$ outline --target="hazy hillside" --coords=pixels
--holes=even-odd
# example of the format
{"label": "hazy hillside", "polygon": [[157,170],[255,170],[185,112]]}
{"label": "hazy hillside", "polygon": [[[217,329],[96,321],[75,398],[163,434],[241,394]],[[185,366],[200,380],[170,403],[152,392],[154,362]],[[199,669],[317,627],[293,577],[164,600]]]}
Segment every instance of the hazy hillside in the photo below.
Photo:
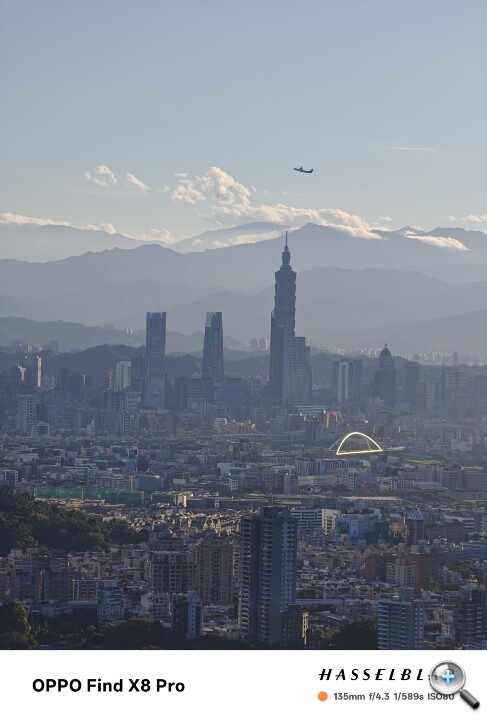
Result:
{"label": "hazy hillside", "polygon": [[[254,243],[184,254],[160,245],[144,245],[131,250],[113,249],[41,264],[6,260],[0,261],[0,286],[4,295],[47,298],[68,292],[84,292],[108,284],[133,283],[139,280],[151,279],[165,285],[173,285],[178,282],[199,288],[215,289],[220,286],[246,292],[259,290],[272,284],[273,274],[279,266],[284,237]],[[293,268],[299,272],[317,267],[339,267],[352,269],[385,268],[424,270],[428,267],[443,264],[472,262],[487,263],[487,252],[479,250],[463,252],[430,245],[416,239],[392,233],[381,233],[380,239],[355,237],[329,227],[309,224],[289,234]]]}
{"label": "hazy hillside", "polygon": [[357,333],[357,338],[359,343],[375,344],[379,345],[386,341],[395,352],[415,352],[434,351],[449,354],[455,351],[478,355],[481,363],[487,362],[487,337],[485,331],[487,324],[487,308],[476,311],[455,316],[448,316],[433,320],[421,321],[388,326],[367,332]]}
{"label": "hazy hillside", "polygon": [[117,233],[109,233],[102,230],[84,230],[65,225],[57,225],[53,224],[43,225],[0,223],[0,259],[13,259],[34,262],[47,262],[85,253],[90,251],[96,252],[117,247],[127,249],[136,247],[142,243]]}
{"label": "hazy hillside", "polygon": [[[114,248],[129,249],[144,245],[148,241],[138,240],[119,233],[109,232],[102,229],[79,229],[66,224],[40,224],[25,222],[16,222],[3,219],[0,225],[0,259],[13,259],[31,262],[47,262],[81,255],[88,252],[98,252]],[[205,231],[197,235],[177,242],[173,247],[178,252],[197,252],[242,242],[254,242],[273,237],[285,230],[288,226],[276,223],[260,222],[250,222],[237,226]],[[165,242],[159,242],[160,246],[165,246]]]}
{"label": "hazy hillside", "polygon": [[251,223],[246,223],[236,227],[205,231],[195,236],[180,241],[173,245],[173,248],[179,252],[201,252],[210,249],[220,248],[226,245],[230,246],[234,244],[256,242],[271,238],[282,234],[288,226],[276,223],[262,222],[253,222]]}
{"label": "hazy hillside", "polygon": [[75,349],[79,350],[102,344],[124,344],[138,347],[142,341],[142,335],[129,335],[125,332],[111,327],[91,327],[79,324],[54,321],[48,322],[38,322],[23,318],[17,318],[5,317],[0,319],[0,346],[9,347],[13,341],[39,345],[44,345],[53,340],[57,340],[60,350],[69,351]]}
{"label": "hazy hillside", "polygon": [[[252,337],[269,337],[274,275],[280,264],[283,236],[248,244],[184,254],[160,245],[146,245],[132,249],[114,249],[46,263],[31,263],[8,260],[0,261],[0,344],[8,346],[15,339],[42,345],[56,338],[63,349],[84,348],[99,344],[128,342],[134,345],[144,343],[145,315],[148,310],[167,311],[168,351],[191,352],[201,350],[206,311],[223,311],[226,341],[237,350],[247,346]],[[487,307],[487,236],[480,232],[441,228],[426,232],[404,228],[394,233],[381,232],[379,240],[354,237],[329,227],[309,224],[289,234],[292,266],[297,271],[296,332],[318,347],[353,347],[395,337],[404,352],[418,342],[403,324],[424,322],[480,311]],[[228,238],[231,231],[252,233],[280,227],[265,223],[250,223],[241,227],[208,233],[207,239],[218,233]],[[426,236],[430,241],[462,243],[469,249],[461,251],[422,242],[411,234]],[[466,351],[479,344],[474,331],[462,328]],[[445,344],[434,336],[434,323],[423,340],[430,349]],[[477,282],[460,282],[461,277],[479,277]],[[456,348],[458,339],[451,336],[448,342]],[[136,334],[128,336],[124,329],[131,328]]]}

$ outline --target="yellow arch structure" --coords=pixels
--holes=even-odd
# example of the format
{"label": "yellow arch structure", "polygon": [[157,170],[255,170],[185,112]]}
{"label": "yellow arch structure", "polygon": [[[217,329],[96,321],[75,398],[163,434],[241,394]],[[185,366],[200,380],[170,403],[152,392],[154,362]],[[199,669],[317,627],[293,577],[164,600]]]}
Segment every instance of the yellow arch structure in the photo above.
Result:
{"label": "yellow arch structure", "polygon": [[[345,456],[365,454],[374,454],[383,452],[383,450],[375,440],[363,433],[358,431],[350,432],[340,440],[336,441],[330,448],[330,450],[334,450],[335,446],[338,446],[335,452],[335,456]],[[349,450],[351,451],[342,450],[343,445],[352,437],[359,437],[365,441],[367,445],[367,449],[359,450]]]}

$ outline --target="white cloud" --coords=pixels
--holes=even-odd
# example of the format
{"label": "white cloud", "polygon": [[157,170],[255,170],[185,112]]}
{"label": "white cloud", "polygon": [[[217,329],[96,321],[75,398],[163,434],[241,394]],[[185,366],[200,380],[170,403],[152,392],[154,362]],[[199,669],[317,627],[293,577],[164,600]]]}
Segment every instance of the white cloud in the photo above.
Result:
{"label": "white cloud", "polygon": [[[221,168],[213,166],[201,176],[191,176],[187,173],[178,173],[179,184],[170,197],[174,200],[193,204],[206,202],[212,206],[205,216],[217,222],[226,223],[233,221],[263,221],[291,225],[309,222],[327,225],[353,235],[377,239],[381,238],[375,231],[380,228],[373,227],[362,218],[339,209],[328,209],[298,208],[281,203],[273,204],[261,204],[252,202],[255,188],[243,185]],[[238,242],[251,242],[256,240],[239,238]]]}
{"label": "white cloud", "polygon": [[54,220],[46,218],[31,217],[9,212],[0,214],[0,224],[25,225],[35,226],[54,225],[70,226],[70,222]]}
{"label": "white cloud", "polygon": [[468,252],[470,250],[465,245],[456,239],[451,237],[446,237],[427,235],[417,235],[409,231],[404,234],[409,238],[445,249],[450,249],[464,252]]}
{"label": "white cloud", "polygon": [[[111,235],[119,233],[113,223],[105,222],[98,224],[75,225],[65,221],[59,221],[45,218],[31,217],[9,212],[0,213],[0,225],[6,225],[29,226],[38,227],[47,225],[62,226],[80,230],[85,230],[103,232]],[[125,237],[135,240],[147,242],[162,242],[166,244],[173,244],[178,242],[178,238],[174,237],[168,229],[150,228],[149,232],[136,235],[132,235],[127,233],[123,233]],[[43,242],[39,238],[37,242]]]}
{"label": "white cloud", "polygon": [[177,175],[180,179],[177,187],[171,195],[171,200],[185,202],[189,204],[193,204],[206,200],[205,195],[196,187],[194,182],[185,174],[181,173]]}
{"label": "white cloud", "polygon": [[106,188],[111,187],[117,183],[117,179],[114,173],[108,166],[104,165],[98,165],[94,172],[88,171],[85,172],[85,178],[91,182],[101,187]]}
{"label": "white cloud", "polygon": [[131,173],[126,170],[126,179],[129,185],[133,186],[144,193],[151,191],[151,188],[147,185],[141,180]]}
{"label": "white cloud", "polygon": [[230,175],[219,167],[212,167],[200,178],[198,178],[202,191],[206,193],[210,198],[226,205],[239,204],[248,204],[251,196],[252,190],[237,181]]}
{"label": "white cloud", "polygon": [[[125,171],[125,178],[122,184],[118,183],[117,178],[112,170],[106,165],[98,165],[94,171],[85,171],[85,179],[104,189],[110,189],[115,192],[114,186],[118,184],[117,195],[122,196],[132,194],[136,190],[140,194],[147,194],[153,192],[164,194],[171,190],[170,186],[165,185],[158,188],[153,188],[148,185],[142,180],[129,171]],[[181,176],[186,176],[182,173]]]}
{"label": "white cloud", "polygon": [[392,222],[393,218],[387,215],[383,216],[380,216],[379,219],[380,221],[387,222]]}
{"label": "white cloud", "polygon": [[32,217],[8,212],[0,214],[0,224],[7,224],[21,226],[39,227],[49,225],[67,227],[80,230],[102,231],[112,235],[118,233],[115,227],[111,222],[106,222],[98,224],[75,225],[66,221],[54,220],[47,218]]}
{"label": "white cloud", "polygon": [[380,228],[373,227],[361,217],[339,209],[332,209],[322,208],[318,209],[306,208],[298,208],[286,205],[281,202],[274,205],[267,205],[263,204],[254,206],[243,204],[227,207],[214,208],[215,217],[220,220],[239,220],[250,219],[284,224],[297,225],[311,222],[331,227],[351,235],[381,240],[381,236],[375,231]]}
{"label": "white cloud", "polygon": [[478,223],[487,222],[487,214],[479,215],[472,214],[462,219],[466,221]]}
{"label": "white cloud", "polygon": [[98,225],[89,224],[81,229],[100,231],[104,232],[108,234],[116,234],[117,232],[115,226],[111,223],[102,223]]}
{"label": "white cloud", "polygon": [[188,173],[176,173],[175,175],[179,180],[179,184],[170,196],[172,200],[185,202],[189,204],[206,201],[213,201],[225,206],[248,205],[252,192],[255,192],[255,188],[249,188],[235,180],[230,174],[218,167],[212,165],[203,175],[191,177]]}
{"label": "white cloud", "polygon": [[166,244],[174,244],[178,242],[178,239],[173,236],[168,229],[150,228],[149,232],[137,235],[134,239],[146,242],[162,242]]}
{"label": "white cloud", "polygon": [[281,236],[283,233],[283,228],[272,232],[237,234],[231,237],[225,239],[225,241],[212,241],[216,248],[220,246],[225,247],[246,244],[254,244],[265,239],[272,239]]}
{"label": "white cloud", "polygon": [[424,146],[383,146],[382,145],[383,149],[410,152],[437,152],[437,148],[435,148]]}

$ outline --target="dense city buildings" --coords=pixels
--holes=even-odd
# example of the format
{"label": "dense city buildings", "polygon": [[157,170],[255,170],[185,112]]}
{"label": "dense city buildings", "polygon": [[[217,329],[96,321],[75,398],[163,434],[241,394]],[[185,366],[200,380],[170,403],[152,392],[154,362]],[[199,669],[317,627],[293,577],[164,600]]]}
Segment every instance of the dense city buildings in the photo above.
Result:
{"label": "dense city buildings", "polygon": [[[339,355],[311,348],[295,334],[296,278],[286,237],[281,267],[276,273],[270,340],[254,337],[250,351],[224,347],[222,311],[208,311],[199,353],[166,353],[166,313],[147,312],[146,347],[109,346],[59,355],[57,345],[11,347],[0,375],[0,510],[5,528],[0,555],[0,605],[21,604],[33,622],[52,625],[50,632],[36,631],[41,647],[118,647],[125,628],[145,627],[150,636],[139,639],[142,647],[178,642],[201,647],[272,647],[322,649],[338,647],[351,626],[359,648],[396,649],[482,648],[487,641],[486,603],[487,557],[487,369],[459,364],[452,358],[440,366],[394,355],[387,346],[370,353]],[[69,615],[73,622],[83,616],[92,636],[72,632],[68,639],[52,633],[56,621]]]}

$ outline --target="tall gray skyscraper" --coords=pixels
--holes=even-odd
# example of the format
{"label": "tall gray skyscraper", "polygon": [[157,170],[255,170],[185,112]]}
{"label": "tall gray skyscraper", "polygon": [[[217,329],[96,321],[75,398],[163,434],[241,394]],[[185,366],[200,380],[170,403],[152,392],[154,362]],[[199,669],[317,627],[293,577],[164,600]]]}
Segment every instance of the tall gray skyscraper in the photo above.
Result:
{"label": "tall gray skyscraper", "polygon": [[344,359],[346,358],[334,362],[333,369],[333,392],[337,399],[338,403],[349,402],[359,402],[361,395],[362,373],[362,359]]}
{"label": "tall gray skyscraper", "polygon": [[269,379],[270,392],[274,403],[278,405],[282,404],[284,361],[284,336],[294,337],[295,331],[296,272],[292,270],[290,263],[290,252],[288,246],[288,237],[286,231],[286,238],[285,247],[282,254],[282,263],[280,269],[275,272],[275,306],[271,316],[270,356]]}
{"label": "tall gray skyscraper", "polygon": [[17,429],[24,435],[31,435],[37,421],[37,406],[35,397],[30,395],[20,395],[18,400],[17,419]]}
{"label": "tall gray skyscraper", "polygon": [[280,642],[282,638],[282,615],[295,600],[296,585],[297,535],[297,520],[291,516],[290,511],[274,506],[261,508],[259,515],[244,516],[241,520],[239,577],[239,622],[242,635],[249,642],[255,641],[271,645]]}
{"label": "tall gray skyscraper", "polygon": [[396,379],[395,362],[386,344],[379,356],[377,368],[374,372],[374,392],[375,396],[383,400],[384,406],[393,408],[395,404],[395,383]]}
{"label": "tall gray skyscraper", "polygon": [[166,333],[166,312],[148,312],[146,316],[146,367],[145,390],[145,401],[147,406],[154,407],[160,410],[164,409],[165,379],[165,355]]}
{"label": "tall gray skyscraper", "polygon": [[304,337],[290,337],[286,335],[284,341],[283,383],[282,394],[282,400],[283,404],[292,406],[299,405],[309,405],[311,401],[311,395],[312,381],[310,359],[310,348],[306,346]]}
{"label": "tall gray skyscraper", "polygon": [[275,306],[271,316],[269,383],[270,393],[274,404],[279,405],[285,404],[290,405],[309,404],[311,393],[311,368],[309,358],[309,349],[305,344],[305,338],[295,338],[296,272],[291,269],[289,252],[287,231],[285,245],[282,255],[282,263],[280,268],[275,274]]}
{"label": "tall gray skyscraper", "polygon": [[201,379],[210,381],[212,385],[212,400],[223,400],[224,369],[223,346],[223,337],[222,312],[207,312],[206,318]]}

